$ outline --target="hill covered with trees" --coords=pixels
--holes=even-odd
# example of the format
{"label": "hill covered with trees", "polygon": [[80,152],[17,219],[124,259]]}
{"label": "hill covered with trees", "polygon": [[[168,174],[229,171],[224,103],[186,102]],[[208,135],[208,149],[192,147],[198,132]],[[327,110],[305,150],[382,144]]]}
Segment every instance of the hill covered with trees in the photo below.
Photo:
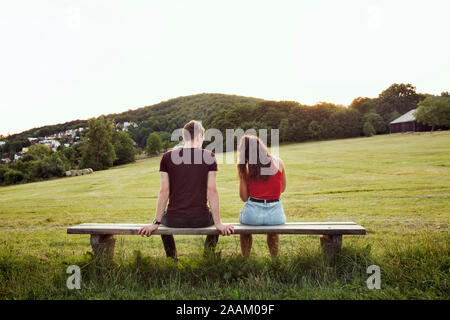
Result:
{"label": "hill covered with trees", "polygon": [[[146,140],[149,134],[153,132],[172,132],[174,129],[184,125],[184,123],[192,119],[196,119],[200,120],[205,119],[217,113],[222,110],[227,109],[236,104],[243,103],[256,103],[264,99],[253,98],[234,95],[218,94],[210,94],[204,93],[188,96],[175,98],[152,105],[139,108],[134,110],[130,110],[117,114],[113,114],[103,115],[106,120],[110,120],[116,123],[130,122],[134,122],[138,124],[138,128],[130,128],[130,134],[133,139],[140,147],[144,148]],[[64,131],[88,126],[88,120],[82,120],[79,119],[65,123],[45,126],[31,129],[17,134],[11,135],[2,140],[7,143],[0,147],[0,156],[3,158],[8,156],[13,157],[14,154],[21,151],[23,147],[28,147],[30,143],[27,138],[49,136]]]}

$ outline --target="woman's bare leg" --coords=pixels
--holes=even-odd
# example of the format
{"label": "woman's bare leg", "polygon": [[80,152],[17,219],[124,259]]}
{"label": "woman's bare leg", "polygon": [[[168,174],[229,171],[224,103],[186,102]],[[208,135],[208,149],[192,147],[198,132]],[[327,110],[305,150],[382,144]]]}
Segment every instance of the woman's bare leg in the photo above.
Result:
{"label": "woman's bare leg", "polygon": [[243,254],[244,258],[248,259],[250,256],[252,245],[252,234],[241,234],[240,237],[240,241],[242,256]]}
{"label": "woman's bare leg", "polygon": [[276,257],[278,255],[279,241],[279,235],[277,234],[267,234],[267,243],[270,254],[272,258]]}

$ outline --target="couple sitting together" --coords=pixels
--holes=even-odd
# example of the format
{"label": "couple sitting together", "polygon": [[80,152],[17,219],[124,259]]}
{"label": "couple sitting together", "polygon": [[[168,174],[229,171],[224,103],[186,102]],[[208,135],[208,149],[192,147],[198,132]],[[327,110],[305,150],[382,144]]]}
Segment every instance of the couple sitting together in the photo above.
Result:
{"label": "couple sitting together", "polygon": [[[162,224],[169,227],[180,228],[199,228],[215,225],[222,235],[226,236],[234,233],[233,226],[221,224],[219,212],[219,197],[216,184],[217,163],[213,153],[202,148],[204,129],[199,121],[191,121],[184,126],[183,134],[184,146],[167,152],[162,156],[160,164],[160,187],[155,218],[152,225],[144,226],[138,231],[141,236],[149,236]],[[238,160],[239,193],[240,197],[245,203],[239,215],[240,224],[251,225],[277,225],[284,224],[286,220],[280,197],[286,186],[286,177],[284,165],[280,159],[270,155],[265,145],[258,137],[250,135],[244,135],[241,139],[238,146]],[[173,235],[161,235],[167,257],[177,259],[177,254],[175,242]],[[240,234],[240,243],[243,256],[249,258],[252,244],[252,234]],[[272,258],[278,254],[279,234],[267,234],[267,244]],[[218,235],[208,235],[205,242],[205,250],[214,250],[218,240]],[[168,200],[167,212],[165,211]]]}

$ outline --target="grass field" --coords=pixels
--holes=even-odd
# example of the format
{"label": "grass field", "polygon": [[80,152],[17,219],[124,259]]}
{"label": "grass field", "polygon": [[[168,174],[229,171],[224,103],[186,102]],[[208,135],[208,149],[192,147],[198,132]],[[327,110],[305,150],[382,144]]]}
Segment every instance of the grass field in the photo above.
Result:
{"label": "grass field", "polygon": [[[450,299],[449,278],[450,267],[448,230],[450,213],[450,132],[388,135],[371,137],[287,145],[280,147],[280,155],[285,161],[288,183],[283,202],[288,221],[353,221],[367,228],[367,236],[344,236],[342,252],[334,265],[328,265],[322,256],[318,236],[281,235],[280,258],[269,260],[264,236],[255,236],[252,256],[247,262],[240,257],[238,236],[220,237],[217,256],[202,258],[202,236],[176,236],[180,261],[166,260],[161,240],[158,236],[147,238],[132,236],[117,237],[114,265],[105,265],[92,258],[88,235],[66,235],[66,227],[83,222],[122,222],[145,223],[153,220],[159,184],[159,157],[141,160],[135,163],[88,175],[0,188],[0,299],[292,299]],[[242,203],[238,197],[235,165],[220,164],[218,178],[221,214],[223,222],[236,222]],[[72,264],[80,265],[82,272],[83,284],[81,290],[68,290],[66,286],[66,268]],[[373,263],[381,267],[381,290],[368,290],[366,268]]]}

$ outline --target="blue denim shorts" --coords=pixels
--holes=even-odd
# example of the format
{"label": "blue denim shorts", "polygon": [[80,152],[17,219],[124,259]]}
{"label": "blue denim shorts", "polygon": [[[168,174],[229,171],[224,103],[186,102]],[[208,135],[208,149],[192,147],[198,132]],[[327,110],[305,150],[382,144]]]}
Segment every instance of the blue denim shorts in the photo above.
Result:
{"label": "blue denim shorts", "polygon": [[281,201],[281,198],[280,201],[276,202],[265,203],[261,202],[256,202],[248,200],[241,211],[239,216],[239,220],[241,224],[252,225],[280,225],[285,223],[286,219]]}

